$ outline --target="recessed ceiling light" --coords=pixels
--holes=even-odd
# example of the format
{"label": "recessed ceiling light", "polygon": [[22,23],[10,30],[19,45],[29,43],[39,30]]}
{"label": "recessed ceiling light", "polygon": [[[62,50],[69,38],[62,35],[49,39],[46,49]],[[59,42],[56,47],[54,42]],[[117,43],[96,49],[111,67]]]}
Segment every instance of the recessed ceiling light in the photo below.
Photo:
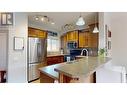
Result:
{"label": "recessed ceiling light", "polygon": [[41,20],[44,21],[44,17],[42,17]]}
{"label": "recessed ceiling light", "polygon": [[39,17],[35,17],[35,20],[39,20]]}
{"label": "recessed ceiling light", "polygon": [[50,23],[53,25],[56,23],[52,22]]}

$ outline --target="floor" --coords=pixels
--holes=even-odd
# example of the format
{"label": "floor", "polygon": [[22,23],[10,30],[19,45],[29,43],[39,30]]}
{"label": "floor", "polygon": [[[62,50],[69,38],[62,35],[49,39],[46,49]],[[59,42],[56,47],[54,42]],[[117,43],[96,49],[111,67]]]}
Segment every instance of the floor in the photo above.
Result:
{"label": "floor", "polygon": [[32,83],[40,83],[40,79],[36,80],[31,82]]}

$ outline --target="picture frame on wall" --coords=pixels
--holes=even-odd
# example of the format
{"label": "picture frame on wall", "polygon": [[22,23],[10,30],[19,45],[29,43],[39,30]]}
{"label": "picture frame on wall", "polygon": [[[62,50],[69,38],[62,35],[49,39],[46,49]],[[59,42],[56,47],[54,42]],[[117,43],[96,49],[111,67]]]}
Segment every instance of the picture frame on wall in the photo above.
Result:
{"label": "picture frame on wall", "polygon": [[111,35],[112,35],[110,30],[109,29],[109,28],[106,24],[105,26],[105,46],[106,52],[106,56],[109,56],[111,51]]}
{"label": "picture frame on wall", "polygon": [[14,37],[14,50],[19,50],[20,51],[24,50],[24,38],[22,37]]}

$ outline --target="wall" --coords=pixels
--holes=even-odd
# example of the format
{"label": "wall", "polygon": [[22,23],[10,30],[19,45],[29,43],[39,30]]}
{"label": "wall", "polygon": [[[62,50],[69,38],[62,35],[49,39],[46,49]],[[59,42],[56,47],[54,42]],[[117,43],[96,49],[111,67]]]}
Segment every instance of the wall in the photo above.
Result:
{"label": "wall", "polygon": [[[8,79],[7,80],[10,84],[10,82],[13,83],[27,82],[27,26],[28,28],[27,23],[27,17],[26,13],[14,13],[14,25],[13,27],[9,27],[9,32],[8,43],[9,41],[8,53],[9,57],[8,55],[8,77],[7,75]],[[23,37],[24,39],[24,50],[22,51],[14,51],[13,47],[14,43],[14,41],[13,41],[15,36],[18,37]]]}
{"label": "wall", "polygon": [[99,12],[99,48],[104,48],[105,46],[105,38],[104,33],[105,35],[104,28],[104,13],[103,12]]}
{"label": "wall", "polygon": [[[127,62],[126,58],[127,54],[127,43],[126,45],[127,35],[126,37],[127,33],[127,25],[126,27],[127,23],[127,12],[105,12],[103,13],[99,13],[101,14],[100,17],[103,21],[102,26],[105,27],[104,25],[107,24],[109,29],[109,31],[110,29],[112,33],[111,42],[111,55],[110,55],[112,59],[112,64],[114,65],[118,65],[125,66],[127,71]],[[102,32],[104,32],[100,34],[103,34],[105,32],[103,31],[99,31]],[[98,39],[102,42],[101,40],[103,39]],[[102,29],[105,30],[105,29],[106,28]],[[103,36],[104,38],[104,35]],[[103,44],[104,46],[104,43]]]}
{"label": "wall", "polygon": [[8,35],[7,34],[7,30],[1,30],[0,28],[0,69],[6,70],[7,68],[7,39]]}
{"label": "wall", "polygon": [[124,67],[126,67],[126,71],[127,71],[127,42],[126,44],[127,38],[127,12],[121,13],[123,12],[119,12],[115,13],[109,13],[109,15],[111,23],[112,39],[111,38],[112,42],[112,63],[116,65],[126,66]]}
{"label": "wall", "polygon": [[99,12],[99,48],[105,48],[105,42],[106,44],[105,35],[105,25],[107,25],[110,31],[111,27],[110,20],[110,15],[109,14],[111,13],[105,12]]}
{"label": "wall", "polygon": [[[110,51],[111,53],[109,57],[113,58],[112,59],[107,66],[108,67],[104,67],[98,70],[96,73],[97,79],[96,77],[97,82],[106,82],[110,83],[117,82],[117,83],[126,82],[126,79],[125,72],[127,72],[127,62],[126,58],[127,54],[127,46],[126,42],[127,38],[126,36],[127,34],[126,30],[127,32],[127,13],[121,13],[123,12],[118,13],[104,12],[106,13],[101,13],[100,18],[102,23],[101,24],[103,31],[100,31],[102,35],[103,33],[104,35],[105,31],[105,25],[107,25],[112,34],[111,39],[111,51]],[[101,38],[101,36],[99,36],[99,41],[103,44],[100,46],[105,46],[104,44],[105,42],[103,37],[105,37],[103,34]],[[109,78],[110,76],[110,80]]]}

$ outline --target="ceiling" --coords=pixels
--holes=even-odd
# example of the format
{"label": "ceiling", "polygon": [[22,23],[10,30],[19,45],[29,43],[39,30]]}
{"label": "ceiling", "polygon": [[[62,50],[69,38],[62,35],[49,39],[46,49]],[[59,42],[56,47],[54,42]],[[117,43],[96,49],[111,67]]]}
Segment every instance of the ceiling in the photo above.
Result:
{"label": "ceiling", "polygon": [[[71,24],[75,25],[75,28],[76,29],[80,28],[84,28],[88,26],[86,25],[88,25],[95,22],[95,16],[97,19],[97,12],[81,12],[83,13],[77,12],[32,12],[28,13],[28,23],[31,24],[31,23],[34,24],[38,25],[47,30],[48,30],[63,31],[61,32],[65,31],[62,29],[63,26],[67,24]],[[55,23],[54,25],[47,23],[45,23],[40,20],[41,21],[36,21],[35,18],[36,15],[40,15],[47,16],[52,19]],[[76,26],[75,24],[80,15],[81,13],[81,15],[84,19],[86,23],[85,26],[80,27]]]}

